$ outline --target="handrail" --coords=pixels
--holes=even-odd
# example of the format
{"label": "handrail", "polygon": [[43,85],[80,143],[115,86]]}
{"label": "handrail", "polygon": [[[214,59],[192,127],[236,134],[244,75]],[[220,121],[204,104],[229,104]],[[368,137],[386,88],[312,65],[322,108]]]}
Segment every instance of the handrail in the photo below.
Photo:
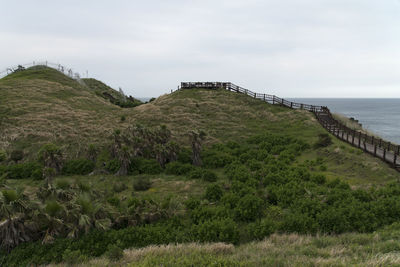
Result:
{"label": "handrail", "polygon": [[36,62],[38,61],[35,61],[28,63],[10,67],[5,69],[2,71],[0,71],[0,78],[2,78],[14,72],[20,68],[20,67],[27,68],[35,66],[46,66],[54,69],[57,70],[73,79],[77,80],[79,81],[81,77],[79,73],[75,72],[74,72],[72,68],[69,68],[60,64],[46,61],[42,61]]}
{"label": "handrail", "polygon": [[293,109],[298,109],[307,110],[315,114],[316,118],[323,127],[338,138],[375,156],[389,163],[399,171],[400,171],[400,146],[376,137],[348,127],[333,117],[328,107],[324,106],[318,106],[294,102],[273,95],[256,93],[244,88],[228,82],[182,82],[180,89],[198,89],[202,88],[209,89],[224,89],[233,92],[241,93],[268,103],[279,105]]}

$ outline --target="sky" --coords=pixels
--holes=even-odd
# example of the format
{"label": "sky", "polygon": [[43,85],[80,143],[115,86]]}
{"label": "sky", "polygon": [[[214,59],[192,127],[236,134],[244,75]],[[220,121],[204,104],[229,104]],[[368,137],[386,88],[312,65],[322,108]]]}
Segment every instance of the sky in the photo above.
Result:
{"label": "sky", "polygon": [[158,96],[176,88],[183,81],[228,81],[260,93],[274,94],[283,97],[367,97],[400,98],[400,0],[205,0],[150,0],[142,1],[108,0],[65,1],[57,0],[0,0],[0,71],[8,67],[35,61],[48,61],[62,64],[85,76],[87,70],[90,77],[96,78],[117,89],[121,87],[126,94],[138,97],[149,97]]}

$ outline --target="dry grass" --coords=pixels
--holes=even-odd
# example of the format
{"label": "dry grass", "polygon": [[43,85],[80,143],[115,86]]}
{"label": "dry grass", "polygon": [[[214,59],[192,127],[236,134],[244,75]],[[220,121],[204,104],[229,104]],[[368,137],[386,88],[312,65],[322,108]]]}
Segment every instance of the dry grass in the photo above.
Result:
{"label": "dry grass", "polygon": [[[138,249],[125,249],[123,258],[119,261],[113,262],[104,257],[94,259],[77,266],[396,266],[400,264],[400,254],[393,240],[385,240],[378,233],[370,234],[355,234],[351,233],[337,236],[314,236],[291,234],[275,234],[264,240],[241,245],[235,247],[230,244],[219,243],[203,244],[196,243],[163,245],[159,246],[150,246]],[[62,264],[53,266],[66,266]]]}

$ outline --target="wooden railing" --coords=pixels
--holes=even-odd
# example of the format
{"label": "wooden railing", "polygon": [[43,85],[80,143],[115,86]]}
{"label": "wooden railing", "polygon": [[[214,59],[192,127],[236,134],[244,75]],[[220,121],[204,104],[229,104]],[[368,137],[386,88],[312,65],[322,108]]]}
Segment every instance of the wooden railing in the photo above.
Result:
{"label": "wooden railing", "polygon": [[311,105],[289,101],[274,95],[256,93],[244,88],[228,82],[182,82],[180,89],[215,89],[213,90],[221,89],[244,94],[254,98],[259,99],[268,103],[284,106],[293,109],[300,109],[307,110],[314,113],[317,119],[322,126],[336,137],[354,146],[364,150],[366,152],[387,162],[400,171],[400,146],[368,134],[350,128],[334,118],[331,113],[328,107]]}

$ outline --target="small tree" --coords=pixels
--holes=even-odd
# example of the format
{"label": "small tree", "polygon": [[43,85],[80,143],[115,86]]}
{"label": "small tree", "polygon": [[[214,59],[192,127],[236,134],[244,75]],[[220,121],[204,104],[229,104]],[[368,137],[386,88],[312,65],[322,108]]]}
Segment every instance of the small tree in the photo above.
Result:
{"label": "small tree", "polygon": [[17,150],[13,150],[10,155],[10,159],[16,163],[18,163],[18,161],[22,160],[24,155],[23,151],[18,149]]}
{"label": "small tree", "polygon": [[38,153],[39,157],[39,161],[43,163],[46,168],[53,168],[57,174],[61,171],[62,163],[62,154],[61,149],[57,146],[51,143],[45,145],[40,149]]}
{"label": "small tree", "polygon": [[194,131],[190,131],[190,139],[192,150],[192,161],[193,165],[197,166],[201,166],[202,165],[201,156],[200,154],[202,149],[202,143],[204,140],[206,135],[205,132],[201,131],[196,131],[192,130]]}
{"label": "small tree", "polygon": [[120,176],[127,175],[129,170],[131,157],[131,154],[127,146],[123,146],[118,153],[118,159],[120,163],[120,168],[116,174]]}

